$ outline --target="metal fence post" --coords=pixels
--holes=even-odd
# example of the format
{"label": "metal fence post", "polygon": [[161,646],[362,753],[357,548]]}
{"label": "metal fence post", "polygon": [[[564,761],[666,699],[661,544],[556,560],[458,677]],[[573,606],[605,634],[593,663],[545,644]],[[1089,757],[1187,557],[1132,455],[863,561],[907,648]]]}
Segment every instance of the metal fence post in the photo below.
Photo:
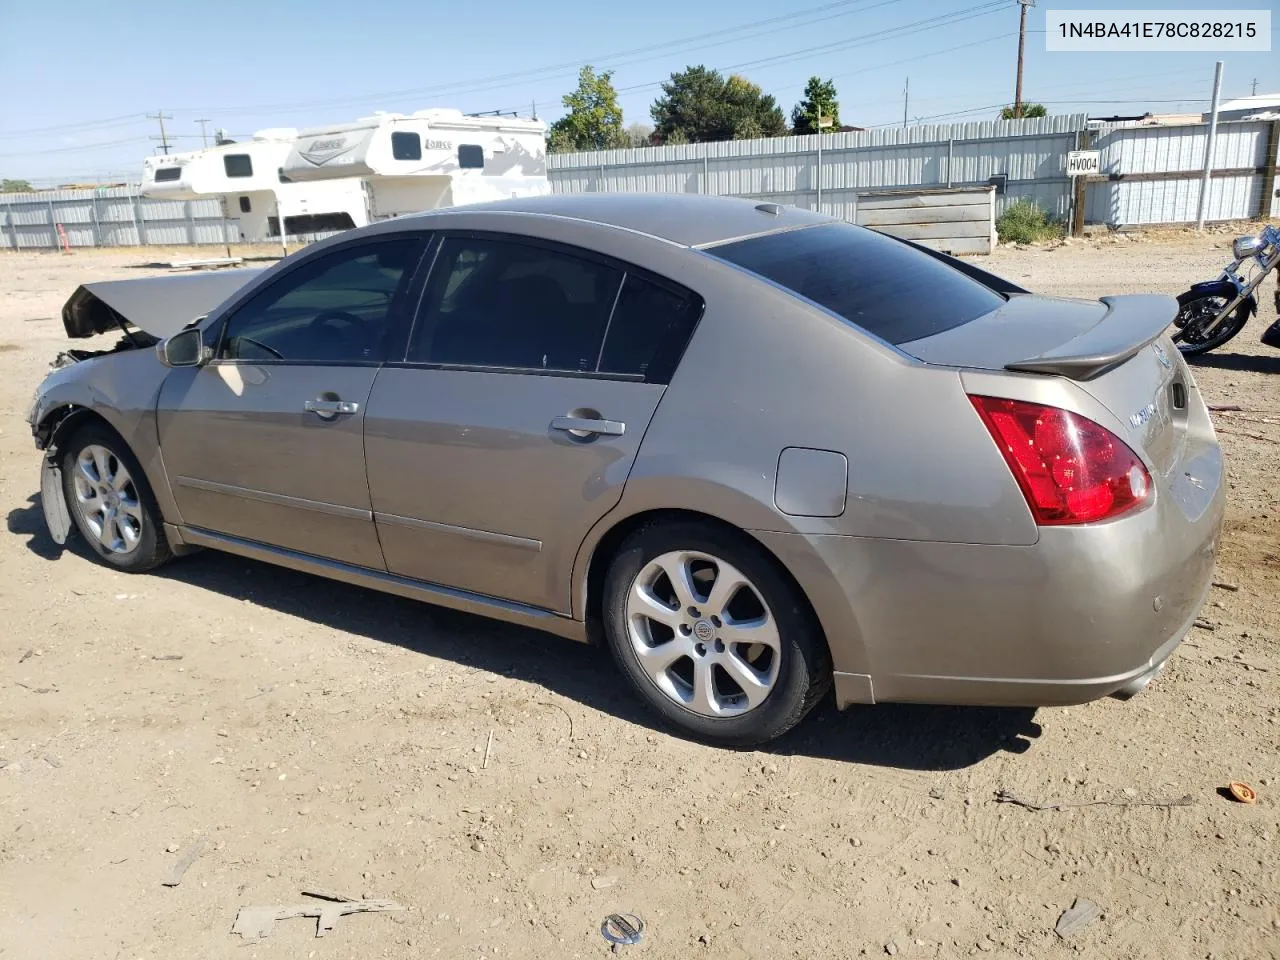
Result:
{"label": "metal fence post", "polygon": [[[1072,188],[1071,225],[1071,236],[1076,237],[1083,237],[1084,231],[1088,176],[1080,175],[1070,179]],[[1078,131],[1076,139],[1076,150],[1088,150],[1092,138],[1090,133],[1087,129]]]}
{"label": "metal fence post", "polygon": [[1280,120],[1273,120],[1270,125],[1260,203],[1259,215],[1261,219],[1270,219],[1276,209],[1277,162],[1280,151]]}
{"label": "metal fence post", "polygon": [[605,165],[603,162],[599,164],[599,179],[597,192],[604,192]]}
{"label": "metal fence post", "polygon": [[709,188],[709,161],[707,156],[704,152],[702,159],[702,179],[700,185],[700,194],[708,194],[711,192]]}
{"label": "metal fence post", "polygon": [[91,207],[93,219],[93,234],[95,247],[102,247],[104,244],[102,234],[98,202],[99,188],[95,188],[94,192],[91,198]]}
{"label": "metal fence post", "polygon": [[55,212],[52,197],[47,198],[47,206],[49,221],[50,241],[50,245],[54,250],[59,247],[58,239],[56,213]]}
{"label": "metal fence post", "polygon": [[12,249],[17,250],[19,247],[16,228],[13,217],[13,203],[11,198],[6,198],[6,221],[9,228],[10,245]]}
{"label": "metal fence post", "polygon": [[1204,166],[1197,209],[1197,230],[1203,230],[1208,210],[1209,196],[1210,192],[1214,149],[1219,118],[1219,111],[1223,69],[1223,61],[1216,61],[1215,72],[1207,140],[1205,152]]}
{"label": "metal fence post", "polygon": [[141,197],[130,193],[130,207],[137,236],[139,245],[147,246],[147,239],[145,231],[143,212],[141,208]]}
{"label": "metal fence post", "polygon": [[950,189],[953,185],[954,142],[954,138],[949,138],[947,144],[947,168],[946,185]]}
{"label": "metal fence post", "polygon": [[191,199],[184,202],[187,225],[187,241],[188,245],[196,245],[194,216],[192,203]]}
{"label": "metal fence post", "polygon": [[822,173],[823,169],[822,158],[822,139],[823,135],[820,121],[822,117],[819,117],[816,163],[816,199],[815,210],[820,213],[822,208]]}

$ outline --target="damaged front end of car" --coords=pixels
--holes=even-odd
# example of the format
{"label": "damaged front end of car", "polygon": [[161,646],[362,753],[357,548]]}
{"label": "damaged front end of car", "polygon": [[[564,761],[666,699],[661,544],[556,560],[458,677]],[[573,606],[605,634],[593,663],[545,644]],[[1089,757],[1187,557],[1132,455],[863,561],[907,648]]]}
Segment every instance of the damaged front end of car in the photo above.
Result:
{"label": "damaged front end of car", "polygon": [[[129,418],[153,400],[167,369],[153,351],[171,336],[199,321],[264,271],[248,268],[204,273],[188,273],[86,283],[77,287],[61,309],[66,336],[73,340],[99,339],[110,344],[62,349],[51,362],[49,372],[35,391],[26,414],[36,448],[42,452],[41,501],[50,536],[59,544],[65,543],[72,526],[63,491],[60,446],[84,421],[99,418],[130,440]],[[113,341],[105,341],[111,333],[119,334]]]}

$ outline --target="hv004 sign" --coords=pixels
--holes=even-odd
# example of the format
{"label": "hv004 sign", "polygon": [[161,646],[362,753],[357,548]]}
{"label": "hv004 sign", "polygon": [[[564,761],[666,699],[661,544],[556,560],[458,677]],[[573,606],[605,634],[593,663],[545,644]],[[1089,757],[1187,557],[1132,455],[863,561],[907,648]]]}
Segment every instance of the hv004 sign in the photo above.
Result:
{"label": "hv004 sign", "polygon": [[1067,173],[1070,177],[1099,174],[1100,169],[1100,151],[1070,151],[1067,155]]}

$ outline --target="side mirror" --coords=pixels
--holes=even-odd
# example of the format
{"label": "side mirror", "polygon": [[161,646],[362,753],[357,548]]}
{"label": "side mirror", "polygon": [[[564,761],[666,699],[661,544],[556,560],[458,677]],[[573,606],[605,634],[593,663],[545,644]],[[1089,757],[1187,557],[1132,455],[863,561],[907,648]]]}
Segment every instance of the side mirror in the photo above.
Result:
{"label": "side mirror", "polygon": [[201,329],[189,327],[156,344],[157,355],[161,362],[169,367],[183,367],[200,366],[208,359]]}

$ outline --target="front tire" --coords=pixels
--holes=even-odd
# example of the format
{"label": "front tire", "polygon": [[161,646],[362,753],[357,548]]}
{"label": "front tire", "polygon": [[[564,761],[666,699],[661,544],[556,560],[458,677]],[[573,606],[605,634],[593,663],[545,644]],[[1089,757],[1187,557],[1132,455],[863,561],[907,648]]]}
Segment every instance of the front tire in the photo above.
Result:
{"label": "front tire", "polygon": [[1213,334],[1207,337],[1199,333],[1200,326],[1207,323],[1230,302],[1226,297],[1218,294],[1187,294],[1178,297],[1179,312],[1174,322],[1176,328],[1172,337],[1179,351],[1185,356],[1194,356],[1206,353],[1223,345],[1237,335],[1246,324],[1249,315],[1246,303],[1241,303],[1232,315],[1226,318]]}
{"label": "front tire", "polygon": [[159,509],[139,463],[120,437],[106,425],[94,423],[80,428],[70,437],[63,450],[61,465],[63,492],[69,512],[78,531],[101,563],[126,572],[146,572],[168,561],[172,555],[163,531]]}
{"label": "front tire", "polygon": [[771,741],[789,731],[813,708],[831,684],[830,654],[815,618],[797,587],[760,546],[745,535],[707,525],[681,522],[643,526],[624,541],[608,571],[604,587],[604,634],[614,659],[643,700],[658,716],[698,739],[725,746],[748,747]]}

